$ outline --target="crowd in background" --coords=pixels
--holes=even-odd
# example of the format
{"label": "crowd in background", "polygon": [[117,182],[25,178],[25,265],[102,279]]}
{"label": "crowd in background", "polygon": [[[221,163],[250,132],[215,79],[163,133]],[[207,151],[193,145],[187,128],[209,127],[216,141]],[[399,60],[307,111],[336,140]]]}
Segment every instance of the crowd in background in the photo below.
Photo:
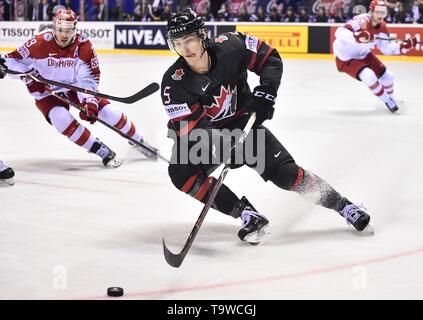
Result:
{"label": "crowd in background", "polygon": [[[344,22],[350,19],[354,15],[353,8],[357,5],[362,5],[367,8],[371,0],[179,0],[47,0],[0,0],[0,20],[43,21],[51,21],[54,7],[59,4],[72,9],[78,14],[79,20],[86,21],[166,21],[174,11],[187,7],[191,7],[208,21],[261,22]],[[389,14],[385,20],[389,23],[423,23],[423,0],[386,0],[389,10]]]}

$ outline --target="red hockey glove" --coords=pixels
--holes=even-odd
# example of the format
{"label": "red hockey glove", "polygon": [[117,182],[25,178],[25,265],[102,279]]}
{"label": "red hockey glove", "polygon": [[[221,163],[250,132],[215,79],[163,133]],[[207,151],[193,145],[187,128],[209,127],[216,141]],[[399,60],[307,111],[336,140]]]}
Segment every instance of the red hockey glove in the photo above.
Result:
{"label": "red hockey glove", "polygon": [[405,54],[409,51],[416,46],[417,42],[417,38],[415,37],[404,40],[403,41],[400,45],[400,49],[401,53]]}
{"label": "red hockey glove", "polygon": [[80,117],[82,120],[89,121],[92,125],[97,120],[98,112],[98,103],[96,98],[92,97],[88,98],[85,98],[82,103],[83,107],[86,111],[80,111]]}
{"label": "red hockey glove", "polygon": [[374,35],[369,32],[370,31],[364,30],[360,30],[356,32],[354,32],[354,36],[356,40],[356,42],[361,43],[367,43],[373,40],[374,40]]}
{"label": "red hockey glove", "polygon": [[[40,93],[44,93],[46,90],[46,85],[43,84],[32,79],[31,77],[27,76],[22,76],[21,78],[25,83],[30,93],[38,92]],[[33,69],[28,73],[35,76],[39,76],[40,75],[38,71],[34,69]]]}

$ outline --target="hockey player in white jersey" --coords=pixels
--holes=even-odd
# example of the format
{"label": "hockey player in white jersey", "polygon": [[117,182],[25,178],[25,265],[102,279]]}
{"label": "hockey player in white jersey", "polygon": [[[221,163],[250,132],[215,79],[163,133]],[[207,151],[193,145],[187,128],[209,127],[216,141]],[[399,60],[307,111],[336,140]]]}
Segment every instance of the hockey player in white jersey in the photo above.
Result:
{"label": "hockey player in white jersey", "polygon": [[[100,78],[100,71],[98,58],[90,41],[76,31],[77,18],[73,10],[58,9],[53,18],[53,29],[40,33],[12,52],[6,55],[4,60],[0,56],[0,73],[4,74],[7,69],[25,73],[32,70],[33,74],[42,76],[44,78],[85,88],[96,92]],[[35,104],[45,117],[47,121],[55,127],[57,131],[65,136],[74,143],[92,153],[101,157],[104,167],[118,167],[122,163],[111,149],[98,139],[83,125],[78,122],[69,111],[69,106],[46,90],[45,85],[35,81],[28,77],[22,77],[30,93],[35,99]],[[61,94],[74,103],[82,105],[86,112],[80,112],[80,118],[93,124],[98,118],[135,140],[140,142],[154,151],[158,150],[146,144],[143,138],[134,125],[126,116],[106,99],[97,97],[84,93],[65,90]],[[144,148],[134,146],[137,150],[149,158],[156,159],[157,155]]]}
{"label": "hockey player in white jersey", "polygon": [[[1,184],[6,185],[14,185],[14,178],[15,174],[13,169],[4,162],[5,161],[0,160],[0,186]],[[0,72],[1,74],[1,69]]]}
{"label": "hockey player in white jersey", "polygon": [[395,42],[383,40],[389,38],[389,32],[386,24],[384,20],[387,14],[387,6],[383,0],[372,0],[368,13],[358,15],[344,25],[336,30],[333,46],[333,50],[336,57],[336,63],[337,69],[364,83],[388,108],[393,113],[399,110],[393,95],[394,91],[394,76],[378,58],[370,51],[376,46],[385,55],[396,55],[405,54],[415,47],[417,40],[415,37],[399,42]]}

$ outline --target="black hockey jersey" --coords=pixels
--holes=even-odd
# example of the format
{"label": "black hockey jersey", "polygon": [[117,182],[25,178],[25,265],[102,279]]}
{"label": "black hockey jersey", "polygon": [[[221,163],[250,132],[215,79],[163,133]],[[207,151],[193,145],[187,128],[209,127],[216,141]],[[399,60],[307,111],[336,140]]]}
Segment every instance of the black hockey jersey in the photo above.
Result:
{"label": "black hockey jersey", "polygon": [[179,136],[185,135],[193,129],[206,122],[213,122],[216,128],[221,128],[230,121],[236,119],[247,112],[244,107],[252,102],[251,91],[247,82],[247,70],[253,71],[260,76],[260,84],[273,87],[277,92],[282,74],[282,62],[278,52],[259,39],[243,33],[224,33],[219,36],[209,40],[208,52],[211,58],[211,67],[209,72],[205,74],[199,74],[192,71],[181,56],[164,74],[161,87],[162,100],[167,113],[170,118],[168,127],[175,130]]}

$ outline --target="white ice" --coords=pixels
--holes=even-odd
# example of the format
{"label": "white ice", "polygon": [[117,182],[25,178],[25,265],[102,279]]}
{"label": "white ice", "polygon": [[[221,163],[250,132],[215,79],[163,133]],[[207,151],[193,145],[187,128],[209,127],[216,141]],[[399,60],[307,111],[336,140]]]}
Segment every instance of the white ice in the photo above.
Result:
{"label": "white ice", "polygon": [[[423,107],[421,87],[422,63],[385,61],[395,76],[395,95],[401,103],[399,115],[394,115],[362,84],[337,71],[333,61],[299,60],[285,59],[282,85],[278,94],[275,118],[266,124],[293,155],[298,164],[316,173],[353,201],[364,204],[372,218],[375,236],[351,231],[343,218],[333,211],[312,205],[296,194],[281,190],[270,182],[266,183],[251,169],[245,168],[230,171],[225,181],[239,196],[246,195],[255,206],[270,219],[270,235],[257,247],[240,242],[236,235],[241,222],[210,210],[182,266],[177,269],[170,267],[163,258],[162,238],[166,239],[170,249],[176,252],[181,249],[203,206],[176,189],[168,177],[166,163],[140,160],[124,139],[100,124],[88,127],[101,139],[112,147],[125,162],[119,169],[102,169],[100,160],[70,142],[45,121],[20,81],[8,79],[0,81],[0,157],[16,170],[16,186],[0,188],[0,299],[107,299],[106,287],[123,286],[127,299],[423,299],[423,294]],[[159,56],[103,55],[100,59],[102,70],[101,90],[114,95],[128,96],[152,81],[160,83],[162,74],[175,58]],[[170,157],[171,141],[166,136],[167,116],[158,93],[132,105],[115,104],[132,120],[150,143],[160,148],[164,156]],[[250,83],[258,83],[254,76]]]}

